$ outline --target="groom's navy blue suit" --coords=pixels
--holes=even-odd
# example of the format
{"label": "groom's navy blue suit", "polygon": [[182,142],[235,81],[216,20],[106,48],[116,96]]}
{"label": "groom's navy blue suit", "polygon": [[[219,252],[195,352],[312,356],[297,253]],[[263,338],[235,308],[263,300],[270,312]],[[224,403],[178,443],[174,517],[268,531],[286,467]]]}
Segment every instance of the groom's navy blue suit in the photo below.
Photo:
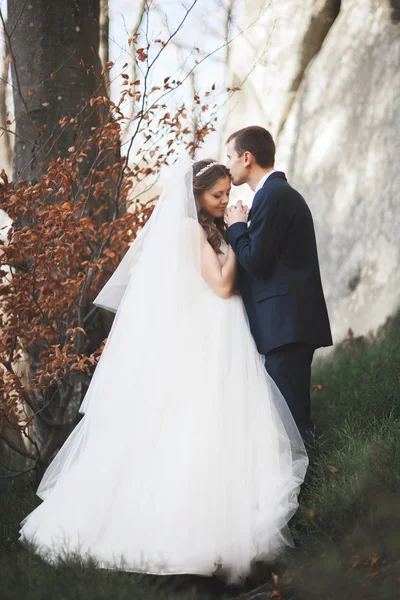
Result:
{"label": "groom's navy blue suit", "polygon": [[270,174],[263,186],[255,195],[249,217],[250,225],[240,222],[228,227],[227,240],[236,254],[239,264],[238,276],[240,289],[248,316],[251,330],[259,352],[266,357],[266,369],[283,394],[301,433],[305,438],[314,429],[310,416],[310,379],[312,358],[315,348],[332,345],[330,326],[321,281],[313,221],[310,210],[302,196],[288,184],[284,173],[276,171]]}

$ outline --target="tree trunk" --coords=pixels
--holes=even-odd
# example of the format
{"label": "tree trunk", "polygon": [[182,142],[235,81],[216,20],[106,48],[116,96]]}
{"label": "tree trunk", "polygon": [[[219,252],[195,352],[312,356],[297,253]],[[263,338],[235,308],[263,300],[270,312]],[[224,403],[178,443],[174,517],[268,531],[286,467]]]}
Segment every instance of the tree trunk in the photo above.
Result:
{"label": "tree trunk", "polygon": [[[59,121],[62,116],[69,115],[77,119],[82,128],[80,132],[89,134],[91,127],[99,124],[97,110],[90,107],[89,100],[94,95],[105,94],[104,82],[101,76],[101,63],[99,55],[99,40],[100,0],[66,0],[60,3],[53,0],[8,0],[8,22],[9,42],[12,64],[13,93],[16,124],[16,137],[14,163],[14,179],[25,179],[35,183],[50,159],[65,156],[74,143],[76,134],[70,128],[60,129]],[[44,131],[41,136],[41,129],[44,125]]]}
{"label": "tree trunk", "polygon": [[[49,0],[8,0],[8,24],[7,31],[11,61],[16,130],[14,153],[14,181],[24,180],[37,184],[51,160],[68,156],[69,149],[76,143],[76,139],[89,139],[93,128],[100,125],[107,107],[89,106],[92,96],[107,96],[99,53],[100,37],[100,0],[67,0],[60,2]],[[65,427],[57,430],[44,425],[38,418],[33,421],[33,437],[43,455],[43,469],[48,464],[49,458],[63,441],[76,421],[78,409],[88,385],[88,376],[81,374],[75,376],[64,415]],[[106,336],[110,326],[110,317],[100,314],[96,320],[97,330],[89,331],[85,342],[87,348],[96,345]],[[85,178],[93,164],[96,147],[91,155],[80,164],[80,175]],[[40,347],[30,351],[31,376],[39,363]],[[61,118],[67,115],[74,119],[78,127],[61,127],[59,122]],[[54,408],[64,403],[63,394],[55,392]],[[110,218],[106,210],[96,216],[96,221],[102,223]],[[98,202],[93,198],[88,201],[88,210],[95,209]],[[114,163],[120,157],[110,152],[109,161]],[[26,222],[17,224],[16,227],[30,224]],[[107,156],[102,165],[107,165]]]}

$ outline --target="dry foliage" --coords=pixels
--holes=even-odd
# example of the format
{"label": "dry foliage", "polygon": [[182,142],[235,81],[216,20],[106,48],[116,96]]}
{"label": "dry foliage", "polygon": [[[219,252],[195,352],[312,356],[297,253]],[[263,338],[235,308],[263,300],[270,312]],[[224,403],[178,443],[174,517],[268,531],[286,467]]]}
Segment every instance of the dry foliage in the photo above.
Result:
{"label": "dry foliage", "polygon": [[[213,128],[215,108],[196,96],[194,103],[198,108],[200,126],[193,132],[193,115],[188,115],[184,105],[171,112],[163,101],[164,96],[181,86],[182,82],[166,77],[161,85],[149,87],[147,75],[152,64],[148,65],[142,80],[131,81],[127,73],[123,73],[123,90],[118,105],[105,96],[92,97],[89,104],[98,113],[98,126],[93,128],[89,139],[80,139],[80,119],[66,114],[59,122],[62,131],[72,127],[76,140],[66,156],[42,164],[41,180],[34,184],[26,180],[10,181],[5,172],[1,172],[0,207],[12,218],[12,225],[0,250],[2,267],[0,273],[0,437],[14,450],[26,457],[29,468],[35,468],[41,474],[76,421],[78,409],[104,345],[104,336],[99,336],[104,312],[90,304],[101,287],[117,266],[121,258],[151,213],[155,198],[141,203],[140,194],[150,190],[161,168],[174,162],[177,148],[186,148],[191,154]],[[121,130],[127,125],[122,109],[128,100],[134,104],[133,130],[125,157],[120,157]],[[137,48],[137,62],[148,61],[148,48]],[[37,422],[47,433],[40,441],[33,433]],[[20,432],[25,444],[16,443],[15,430]],[[113,65],[110,61],[104,71],[110,71]],[[90,66],[81,63],[81,68],[90,71]],[[159,41],[161,51],[167,43]],[[133,161],[131,156],[133,149],[137,153]],[[208,101],[213,91],[205,93]],[[37,131],[39,143],[42,131]]]}

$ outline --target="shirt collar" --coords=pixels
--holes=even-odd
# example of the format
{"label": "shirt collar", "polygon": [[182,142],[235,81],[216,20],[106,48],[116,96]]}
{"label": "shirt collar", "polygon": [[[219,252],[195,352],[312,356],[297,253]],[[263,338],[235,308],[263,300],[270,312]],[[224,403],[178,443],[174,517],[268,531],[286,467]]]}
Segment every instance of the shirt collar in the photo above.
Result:
{"label": "shirt collar", "polygon": [[272,170],[263,176],[259,182],[256,187],[255,192],[256,193],[261,189],[268,178],[271,174],[275,172],[275,170]]}

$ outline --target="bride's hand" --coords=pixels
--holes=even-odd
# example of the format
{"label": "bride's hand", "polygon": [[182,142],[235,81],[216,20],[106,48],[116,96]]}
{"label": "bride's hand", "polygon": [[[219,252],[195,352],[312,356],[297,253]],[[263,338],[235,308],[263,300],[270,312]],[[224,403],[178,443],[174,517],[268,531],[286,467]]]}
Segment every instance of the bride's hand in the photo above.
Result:
{"label": "bride's hand", "polygon": [[243,204],[241,200],[239,200],[236,205],[237,206],[232,206],[227,210],[225,220],[227,227],[229,227],[235,223],[240,222],[247,223],[249,211],[249,207]]}

